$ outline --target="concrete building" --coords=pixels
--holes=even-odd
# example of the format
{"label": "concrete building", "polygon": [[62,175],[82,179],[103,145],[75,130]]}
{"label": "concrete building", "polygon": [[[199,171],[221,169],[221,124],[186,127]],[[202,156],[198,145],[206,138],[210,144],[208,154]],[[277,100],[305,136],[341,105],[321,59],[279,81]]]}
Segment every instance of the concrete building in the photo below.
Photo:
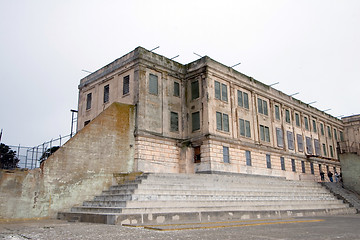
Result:
{"label": "concrete building", "polygon": [[136,108],[133,153],[133,159],[127,159],[134,163],[134,171],[153,172],[187,173],[212,172],[243,173],[285,177],[289,179],[320,179],[319,172],[340,171],[340,164],[337,151],[337,142],[344,141],[345,125],[341,120],[298,100],[216,61],[206,56],[188,64],[184,65],[142,48],[138,48],[82,79],[79,86],[78,131],[82,128],[114,102],[132,105]]}

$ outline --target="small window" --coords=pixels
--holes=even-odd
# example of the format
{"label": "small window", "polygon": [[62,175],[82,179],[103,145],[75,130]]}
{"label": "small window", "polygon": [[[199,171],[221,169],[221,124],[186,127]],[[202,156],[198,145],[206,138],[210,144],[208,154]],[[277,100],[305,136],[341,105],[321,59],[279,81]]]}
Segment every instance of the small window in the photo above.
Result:
{"label": "small window", "polygon": [[344,141],[344,135],[342,131],[339,131],[340,135],[340,141],[344,142],[342,141]]}
{"label": "small window", "polygon": [[105,85],[107,86],[104,86],[104,90],[103,101],[105,103],[109,102],[109,85]]}
{"label": "small window", "polygon": [[258,112],[265,115],[268,115],[268,110],[267,103],[266,101],[259,98],[258,99]]}
{"label": "small window", "polygon": [[216,122],[217,130],[222,130],[223,127],[222,126],[223,122],[222,124],[222,113],[218,112],[216,112]]}
{"label": "small window", "polygon": [[153,74],[149,74],[149,93],[151,94],[158,95],[158,76]]}
{"label": "small window", "polygon": [[329,149],[330,147],[330,157],[333,158],[334,157],[333,148],[330,144]]}
{"label": "small window", "polygon": [[246,160],[246,164],[247,166],[251,166],[252,165],[251,158],[251,152],[246,150],[245,152]]}
{"label": "small window", "polygon": [[330,166],[326,165],[327,172],[329,172],[329,167]]}
{"label": "small window", "polygon": [[280,120],[280,110],[278,105],[275,105],[275,116],[276,120]]}
{"label": "small window", "polygon": [[304,151],[303,136],[301,134],[297,134],[297,138],[298,150],[299,152],[303,152]]}
{"label": "small window", "polygon": [[298,113],[295,113],[295,118],[296,126],[300,127],[300,118]]}
{"label": "small window", "polygon": [[303,161],[301,161],[302,173],[305,173],[306,171],[305,166],[305,162]]}
{"label": "small window", "polygon": [[334,137],[336,142],[338,140],[337,136],[337,132],[335,128],[334,131]]}
{"label": "small window", "polygon": [[287,123],[290,123],[290,112],[287,108],[285,111],[285,119]]}
{"label": "small window", "polygon": [[227,101],[228,101],[227,86],[226,84],[220,84],[220,82],[216,81],[215,82],[215,98],[220,100]]}
{"label": "small window", "polygon": [[193,100],[199,98],[199,81],[197,80],[192,82],[191,83],[191,99]]}
{"label": "small window", "polygon": [[223,147],[223,159],[224,163],[230,163],[229,158],[229,148],[224,146]]}
{"label": "small window", "polygon": [[130,89],[129,82],[129,74],[127,77],[126,75],[123,79],[123,95],[125,95],[129,93],[129,87]]}
{"label": "small window", "polygon": [[315,175],[314,174],[314,165],[311,161],[310,166],[311,174]]}
{"label": "small window", "polygon": [[88,120],[84,122],[84,126],[88,125],[90,122],[90,120]]}
{"label": "small window", "polygon": [[244,108],[249,109],[249,105],[248,94],[244,92],[243,93],[244,107]]}
{"label": "small window", "polygon": [[238,98],[238,106],[248,109],[249,109],[249,107],[248,94],[239,90],[237,90]]}
{"label": "small window", "polygon": [[281,170],[285,170],[285,162],[284,157],[280,157],[281,165]]}
{"label": "small window", "polygon": [[328,137],[331,138],[332,137],[331,130],[331,129],[328,125],[327,127],[328,133]]}
{"label": "small window", "polygon": [[312,154],[313,154],[312,139],[310,137],[306,137],[306,147],[307,153],[311,155]]}
{"label": "small window", "polygon": [[91,109],[92,99],[92,93],[88,93],[87,95],[86,110],[87,110]]}
{"label": "small window", "polygon": [[321,154],[320,144],[318,139],[314,139],[315,154],[315,155],[320,156]]}
{"label": "small window", "polygon": [[320,122],[320,127],[321,135],[325,136],[324,135],[324,125],[321,123]]}
{"label": "small window", "polygon": [[266,160],[267,168],[271,168],[271,158],[270,154],[266,154]]}
{"label": "small window", "polygon": [[180,84],[178,82],[174,82],[173,96],[179,97],[180,95]]}
{"label": "small window", "polygon": [[220,88],[221,84],[217,81],[215,81],[215,98],[220,100],[221,98],[221,86]]}
{"label": "small window", "polygon": [[281,128],[276,128],[277,145],[279,147],[284,147],[283,134],[283,132]]}
{"label": "small window", "polygon": [[291,159],[292,169],[293,172],[296,172],[296,168],[295,159]]}
{"label": "small window", "polygon": [[249,137],[249,138],[251,137],[250,122],[246,120],[240,119],[239,119],[240,135],[245,137]]}
{"label": "small window", "polygon": [[307,130],[309,130],[309,126],[308,119],[307,117],[304,117],[304,122],[306,131]]}
{"label": "small window", "polygon": [[222,96],[221,96],[223,101],[227,101],[226,102],[228,101],[227,90],[227,85],[225,84],[221,84],[222,88]]}
{"label": "small window", "polygon": [[293,132],[289,131],[287,131],[288,148],[290,150],[294,150],[294,139]]}
{"label": "small window", "polygon": [[250,138],[251,136],[250,122],[246,120],[245,121],[245,136]]}
{"label": "small window", "polygon": [[268,142],[270,142],[270,138],[269,127],[261,125],[260,126],[260,140]]}
{"label": "small window", "polygon": [[221,130],[224,131],[229,132],[229,119],[227,114],[219,113],[221,112],[216,112],[216,122],[217,130]]}
{"label": "small window", "polygon": [[178,119],[178,113],[176,112],[171,112],[170,115],[170,131],[174,132],[178,132],[179,129],[178,122],[179,124]]}
{"label": "small window", "polygon": [[192,131],[200,130],[200,114],[199,112],[196,112],[192,113]]}
{"label": "small window", "polygon": [[313,132],[317,133],[315,132],[317,132],[316,121],[314,120],[312,120],[313,130]]}
{"label": "small window", "polygon": [[201,163],[201,150],[200,146],[196,146],[195,148],[194,146],[194,163]]}
{"label": "small window", "polygon": [[327,156],[326,144],[322,144],[323,148],[323,152],[324,156]]}

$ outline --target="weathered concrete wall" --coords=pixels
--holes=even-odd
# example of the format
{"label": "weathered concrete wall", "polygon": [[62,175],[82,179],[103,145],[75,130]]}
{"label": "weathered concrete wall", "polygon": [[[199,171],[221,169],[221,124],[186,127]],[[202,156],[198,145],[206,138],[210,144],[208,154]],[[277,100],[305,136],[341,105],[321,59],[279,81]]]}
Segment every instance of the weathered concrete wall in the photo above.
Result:
{"label": "weathered concrete wall", "polygon": [[94,196],[110,186],[113,180],[113,173],[126,172],[133,172],[135,167],[134,160],[134,149],[135,145],[134,134],[134,106],[114,103],[78,133],[49,158],[45,162],[42,168],[26,171],[0,171],[0,218],[4,219],[15,218],[53,217],[59,211],[69,210],[73,205],[80,204],[85,200],[89,200]]}
{"label": "weathered concrete wall", "polygon": [[354,191],[360,194],[360,156],[356,154],[352,153],[344,153],[340,155],[342,174],[345,187]]}

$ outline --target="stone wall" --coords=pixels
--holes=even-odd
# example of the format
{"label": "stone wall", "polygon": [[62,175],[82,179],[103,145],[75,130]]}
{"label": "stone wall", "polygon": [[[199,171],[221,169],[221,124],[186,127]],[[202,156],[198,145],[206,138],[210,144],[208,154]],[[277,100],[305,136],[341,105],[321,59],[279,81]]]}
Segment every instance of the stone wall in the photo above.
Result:
{"label": "stone wall", "polygon": [[352,153],[342,153],[344,154],[340,154],[341,165],[344,184],[344,186],[348,189],[352,190],[360,194],[360,156],[356,154]]}
{"label": "stone wall", "polygon": [[95,195],[108,188],[113,182],[113,173],[134,172],[134,151],[135,141],[133,136],[134,128],[134,106],[114,103],[74,136],[56,152],[44,162],[42,168],[24,171],[18,170],[0,172],[0,219],[17,219],[47,217],[54,217],[57,212],[70,210],[73,205],[80,204],[85,200],[90,200]]}

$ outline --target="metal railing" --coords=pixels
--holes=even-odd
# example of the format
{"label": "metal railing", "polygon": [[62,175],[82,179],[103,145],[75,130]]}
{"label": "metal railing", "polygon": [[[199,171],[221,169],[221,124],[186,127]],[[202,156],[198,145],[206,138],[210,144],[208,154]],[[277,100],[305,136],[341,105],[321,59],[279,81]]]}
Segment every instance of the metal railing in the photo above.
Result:
{"label": "metal railing", "polygon": [[48,158],[51,154],[51,149],[54,147],[60,147],[64,144],[71,138],[71,134],[69,135],[63,136],[59,135],[59,138],[53,139],[49,141],[33,147],[27,147],[19,145],[20,146],[8,146],[14,151],[16,151],[16,155],[19,160],[18,167],[21,168],[25,168],[32,169],[40,167],[40,163]]}

